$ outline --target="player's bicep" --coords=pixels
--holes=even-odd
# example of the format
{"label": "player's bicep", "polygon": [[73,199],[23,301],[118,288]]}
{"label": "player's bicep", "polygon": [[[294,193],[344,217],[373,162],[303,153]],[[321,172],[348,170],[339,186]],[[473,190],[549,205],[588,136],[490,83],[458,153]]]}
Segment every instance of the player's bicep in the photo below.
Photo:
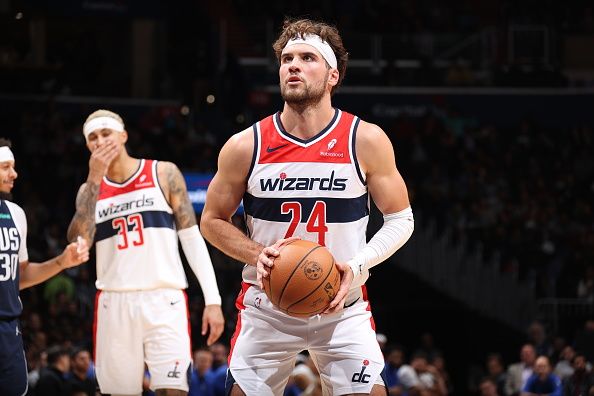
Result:
{"label": "player's bicep", "polygon": [[410,206],[407,188],[405,183],[401,175],[395,167],[390,173],[382,174],[378,174],[370,175],[367,180],[369,192],[378,209],[384,214],[395,213],[400,211]]}
{"label": "player's bicep", "polygon": [[165,179],[165,185],[163,190],[166,191],[166,197],[173,211],[177,229],[179,230],[191,227],[196,225],[196,218],[194,210],[188,195],[187,189],[184,177],[178,167],[174,164],[170,162],[158,162],[159,180]]}
{"label": "player's bicep", "polygon": [[366,124],[362,139],[358,140],[357,145],[357,154],[363,164],[369,192],[374,202],[380,211],[385,214],[398,212],[410,206],[407,188],[402,176],[396,166],[394,149],[389,139],[381,129],[374,125]]}
{"label": "player's bicep", "polygon": [[241,202],[245,188],[243,184],[239,184],[231,179],[226,178],[219,170],[210,184],[207,193],[203,215],[207,217],[230,220],[232,215],[235,213]]}
{"label": "player's bicep", "polygon": [[219,154],[218,167],[218,171],[209,186],[203,215],[209,218],[216,218],[229,220],[237,209],[241,201],[246,190],[247,181],[253,150],[253,137],[245,131],[232,137],[224,146]]}

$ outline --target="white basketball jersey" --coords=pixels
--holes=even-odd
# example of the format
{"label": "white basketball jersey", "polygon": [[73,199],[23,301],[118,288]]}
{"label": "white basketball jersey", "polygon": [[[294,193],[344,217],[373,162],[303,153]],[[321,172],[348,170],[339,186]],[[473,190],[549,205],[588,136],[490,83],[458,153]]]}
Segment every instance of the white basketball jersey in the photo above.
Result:
{"label": "white basketball jersey", "polygon": [[177,233],[172,209],[166,200],[159,185],[157,175],[157,161],[142,159],[136,173],[123,183],[116,183],[104,177],[100,187],[95,216],[96,224],[97,279],[96,284],[97,289],[113,291],[147,290],[161,288],[171,288],[182,289],[187,287],[187,282],[179,254]]}
{"label": "white basketball jersey", "polygon": [[[353,257],[366,243],[366,230],[369,214],[369,202],[366,183],[356,158],[355,145],[357,127],[360,119],[351,114],[336,109],[334,117],[327,127],[310,139],[304,140],[291,135],[283,127],[280,120],[280,113],[267,117],[254,125],[254,155],[243,200],[249,237],[267,247],[283,237],[296,236],[316,242],[327,247],[338,262],[344,262]],[[244,282],[256,284],[256,270],[254,266],[244,266],[243,276]],[[367,279],[366,275],[362,281],[353,287],[359,286]]]}

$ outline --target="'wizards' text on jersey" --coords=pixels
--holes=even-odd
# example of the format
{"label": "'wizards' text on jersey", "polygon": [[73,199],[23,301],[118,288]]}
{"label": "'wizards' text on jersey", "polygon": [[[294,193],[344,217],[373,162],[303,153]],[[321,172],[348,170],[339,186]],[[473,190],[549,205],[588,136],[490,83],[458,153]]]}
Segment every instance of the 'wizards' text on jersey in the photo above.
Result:
{"label": "'wizards' text on jersey", "polygon": [[[337,260],[343,262],[353,257],[366,243],[366,230],[369,214],[369,200],[365,179],[357,161],[355,148],[356,134],[360,119],[351,114],[336,109],[335,114],[328,126],[310,139],[304,140],[289,134],[282,126],[279,113],[264,119],[254,125],[254,152],[246,190],[243,200],[248,230],[252,239],[266,246],[271,245],[279,239],[294,235],[327,246]],[[255,268],[247,265],[244,269],[244,281],[255,284]]]}

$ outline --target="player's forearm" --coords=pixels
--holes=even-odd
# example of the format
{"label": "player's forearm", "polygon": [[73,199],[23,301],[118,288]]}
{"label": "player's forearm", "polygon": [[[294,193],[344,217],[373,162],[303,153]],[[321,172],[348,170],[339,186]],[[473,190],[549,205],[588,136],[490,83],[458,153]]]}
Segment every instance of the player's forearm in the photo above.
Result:
{"label": "player's forearm", "polygon": [[189,265],[196,276],[199,282],[204,295],[205,305],[221,305],[221,299],[212,262],[205,242],[196,225],[195,226],[178,231],[178,236]]}
{"label": "player's forearm", "polygon": [[63,267],[61,261],[61,255],[41,263],[28,263],[23,271],[22,270],[19,276],[19,289],[24,289],[41,283],[62,271]]}
{"label": "player's forearm", "polygon": [[257,263],[258,257],[264,246],[250,239],[231,223],[222,219],[210,218],[207,216],[203,215],[200,226],[201,232],[205,239],[224,253],[229,256],[246,264],[253,265]]}
{"label": "player's forearm", "polygon": [[87,181],[85,186],[80,192],[76,204],[76,211],[68,228],[67,237],[70,242],[75,242],[79,235],[91,243],[94,239],[96,229],[95,218],[95,211],[99,188],[99,184],[94,182]]}

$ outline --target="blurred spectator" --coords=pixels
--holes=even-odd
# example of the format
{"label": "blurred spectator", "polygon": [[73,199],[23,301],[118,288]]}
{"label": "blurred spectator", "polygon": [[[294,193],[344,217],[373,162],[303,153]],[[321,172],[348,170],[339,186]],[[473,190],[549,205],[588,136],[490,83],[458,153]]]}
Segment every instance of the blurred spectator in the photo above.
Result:
{"label": "blurred spectator", "polygon": [[563,396],[592,396],[594,393],[594,375],[587,368],[587,362],[585,356],[579,353],[574,356],[572,363],[574,372],[570,377],[565,380],[563,388]]}
{"label": "blurred spectator", "polygon": [[70,357],[68,351],[60,345],[54,345],[47,349],[47,356],[48,366],[41,370],[40,376],[35,387],[35,396],[62,396],[69,395],[69,388],[66,376],[70,369]]}
{"label": "blurred spectator", "polygon": [[446,368],[445,359],[440,353],[436,353],[431,363],[435,368],[443,380],[445,387],[447,390],[446,394],[453,394],[454,390],[452,381],[450,376]]}
{"label": "blurred spectator", "polygon": [[585,355],[588,362],[594,362],[594,319],[588,319],[585,323],[582,331],[577,334],[575,342],[575,350],[579,351]]}
{"label": "blurred spectator", "polygon": [[386,349],[386,362],[384,370],[386,378],[386,384],[388,388],[388,392],[390,396],[399,396],[407,394],[404,389],[399,380],[398,371],[400,370],[401,366],[405,364],[405,356],[404,351],[400,345],[388,345]]}
{"label": "blurred spectator", "polygon": [[433,334],[429,332],[426,332],[421,335],[420,340],[421,344],[417,351],[424,353],[428,361],[431,362],[437,354],[441,354],[441,351],[435,346]]}
{"label": "blurred spectator", "polygon": [[498,393],[497,387],[494,381],[490,378],[485,378],[483,379],[482,379],[479,385],[479,395],[482,396],[503,396],[502,394]]}
{"label": "blurred spectator", "polygon": [[211,369],[211,374],[213,385],[213,390],[214,396],[225,396],[225,385],[228,366],[227,362],[229,350],[227,346],[221,342],[217,342],[212,345],[209,348],[212,353],[213,359]]}
{"label": "blurred spectator", "polygon": [[552,352],[552,348],[547,338],[546,332],[544,326],[539,321],[535,321],[530,324],[527,331],[528,335],[528,340],[534,347],[536,353],[539,357],[541,355],[549,357]]}
{"label": "blurred spectator", "polygon": [[498,353],[494,353],[487,356],[486,362],[487,378],[491,380],[496,386],[497,390],[497,394],[503,396],[505,393],[505,387],[507,375],[504,368],[502,356]]}
{"label": "blurred spectator", "polygon": [[534,372],[528,380],[522,391],[522,396],[543,396],[547,395],[554,396],[562,396],[562,384],[560,379],[556,375],[552,374],[552,370],[548,356],[539,356],[536,360],[534,366]]}
{"label": "blurred spectator", "polygon": [[515,363],[510,365],[507,370],[507,375],[505,389],[505,394],[508,396],[518,396],[523,389],[528,379],[533,373],[533,368],[536,358],[536,353],[534,347],[530,344],[526,344],[522,346],[520,353],[520,362]]}
{"label": "blurred spectator", "polygon": [[34,389],[40,377],[41,372],[47,365],[47,351],[39,351],[36,347],[32,347],[26,351],[27,355],[28,370],[28,382],[29,394]]}
{"label": "blurred spectator", "polygon": [[193,353],[194,367],[191,374],[190,383],[190,388],[187,396],[214,396],[214,388],[210,371],[212,367],[213,359],[213,354],[208,348],[199,348]]}
{"label": "blurred spectator", "polygon": [[404,364],[398,372],[399,381],[409,394],[425,396],[443,396],[447,395],[447,389],[444,381],[436,368],[428,363],[427,357],[424,352],[417,352],[411,357],[410,366]]}
{"label": "blurred spectator", "polygon": [[566,346],[562,351],[559,361],[557,362],[553,371],[555,375],[556,375],[563,381],[572,375],[574,371],[573,365],[572,363],[575,356],[575,352],[572,346]]}
{"label": "blurred spectator", "polygon": [[95,378],[89,374],[91,366],[91,356],[88,350],[81,348],[75,348],[71,354],[71,364],[70,362],[71,371],[67,377],[70,388],[74,391],[81,392],[88,396],[95,396],[97,387]]}
{"label": "blurred spectator", "polygon": [[552,345],[551,362],[554,363],[558,362],[561,358],[562,353],[564,349],[567,345],[565,338],[558,335],[554,336],[553,335]]}

